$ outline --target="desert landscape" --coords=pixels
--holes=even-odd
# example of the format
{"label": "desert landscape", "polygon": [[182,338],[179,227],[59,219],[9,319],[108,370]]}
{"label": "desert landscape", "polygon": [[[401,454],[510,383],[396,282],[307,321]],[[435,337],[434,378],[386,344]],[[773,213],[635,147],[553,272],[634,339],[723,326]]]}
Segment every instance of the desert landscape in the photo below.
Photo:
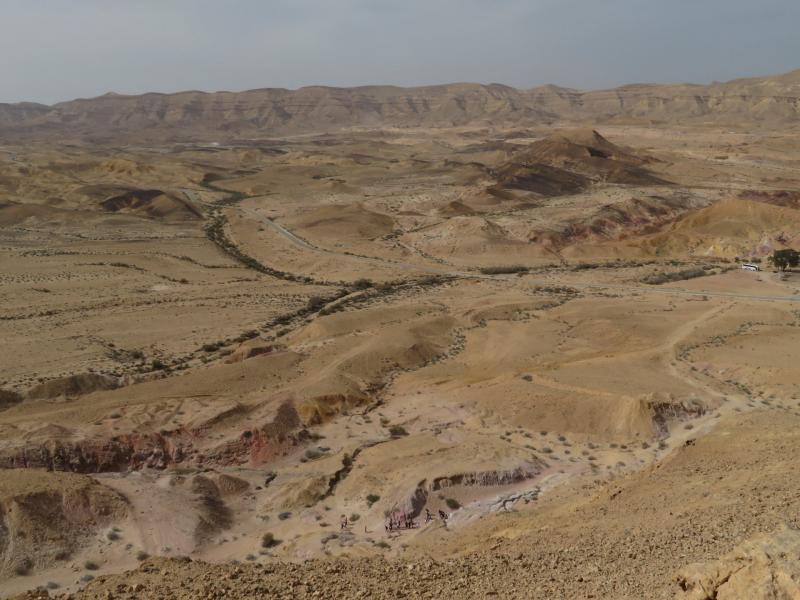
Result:
{"label": "desert landscape", "polygon": [[523,90],[497,85],[460,84],[407,88],[386,86],[104,96],[55,104],[0,104],[0,595],[4,598],[609,598],[800,598],[800,498],[795,460],[800,444],[800,275],[773,259],[800,245],[800,70],[785,74],[704,85],[638,85],[588,92],[550,86]]}

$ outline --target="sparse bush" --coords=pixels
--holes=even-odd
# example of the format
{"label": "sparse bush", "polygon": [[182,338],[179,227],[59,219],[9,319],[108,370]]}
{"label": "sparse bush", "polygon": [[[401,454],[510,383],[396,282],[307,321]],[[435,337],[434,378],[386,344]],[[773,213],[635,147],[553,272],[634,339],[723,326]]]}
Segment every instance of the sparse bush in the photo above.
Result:
{"label": "sparse bush", "polygon": [[90,570],[97,570],[99,567],[99,565],[93,561],[89,560],[88,560],[83,565],[85,569]]}
{"label": "sparse bush", "polygon": [[392,437],[398,437],[407,436],[408,434],[407,430],[403,427],[399,425],[394,425],[389,428],[389,432]]}
{"label": "sparse bush", "polygon": [[362,290],[371,288],[374,284],[370,279],[364,278],[360,278],[353,283],[353,287],[357,290]]}
{"label": "sparse bush", "polygon": [[388,549],[391,547],[390,544],[383,540],[381,540],[375,544],[375,546],[384,549]]}
{"label": "sparse bush", "polygon": [[30,573],[33,567],[32,559],[26,558],[22,558],[15,564],[13,568],[13,572],[18,576],[24,576]]}
{"label": "sparse bush", "polygon": [[461,506],[459,502],[456,499],[452,498],[447,498],[445,501],[446,505],[452,510],[456,510],[460,508]]}
{"label": "sparse bush", "polygon": [[369,494],[366,496],[366,500],[369,507],[370,507],[375,503],[380,500],[380,496],[376,494],[372,493],[374,494]]}
{"label": "sparse bush", "polygon": [[148,559],[149,558],[149,554],[143,550],[139,550],[136,554],[136,559],[139,561],[143,561]]}
{"label": "sparse bush", "polygon": [[686,269],[670,273],[655,273],[647,276],[642,279],[642,282],[651,285],[658,285],[666,283],[696,278],[711,274],[711,272],[699,267]]}
{"label": "sparse bush", "polygon": [[16,392],[8,390],[0,389],[0,410],[13,406],[22,402],[23,400],[22,395]]}
{"label": "sparse bush", "polygon": [[349,519],[351,522],[355,522],[359,520],[360,519],[360,515],[357,513],[352,513],[349,518]]}
{"label": "sparse bush", "polygon": [[484,267],[480,269],[480,273],[488,275],[522,273],[528,272],[529,268],[521,265],[510,265],[508,266],[496,266]]}
{"label": "sparse bush", "polygon": [[292,512],[287,511],[285,512],[280,512],[278,516],[279,520],[286,520],[291,517]]}
{"label": "sparse bush", "polygon": [[261,544],[262,548],[270,548],[275,546],[280,543],[274,536],[271,532],[267,532],[262,535]]}
{"label": "sparse bush", "polygon": [[316,311],[322,308],[326,304],[326,300],[319,296],[311,296],[307,303],[307,308],[312,311]]}
{"label": "sparse bush", "polygon": [[314,460],[319,458],[323,455],[319,450],[311,448],[310,448],[305,451],[305,458],[309,460]]}

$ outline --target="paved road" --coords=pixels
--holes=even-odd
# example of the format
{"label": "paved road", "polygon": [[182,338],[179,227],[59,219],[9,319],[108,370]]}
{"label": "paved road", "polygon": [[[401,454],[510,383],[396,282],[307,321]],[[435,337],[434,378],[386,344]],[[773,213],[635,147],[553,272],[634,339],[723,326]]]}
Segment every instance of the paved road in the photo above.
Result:
{"label": "paved road", "polygon": [[[237,206],[233,208],[271,228],[284,238],[299,247],[309,251],[368,263],[399,270],[419,272],[462,278],[502,281],[506,280],[519,281],[518,275],[493,275],[448,269],[444,267],[429,266],[400,262],[374,257],[368,257],[349,254],[316,246],[297,236],[292,232],[254,209]],[[701,297],[756,301],[800,302],[800,296],[795,295],[785,296],[775,296],[687,289],[645,285],[640,286],[619,284],[596,284],[552,279],[532,279],[526,275],[523,282],[533,286],[563,286],[577,289],[622,292],[628,294],[657,294],[690,297]],[[194,191],[185,188],[184,192],[191,201],[210,207],[218,207],[218,205],[200,200]]]}

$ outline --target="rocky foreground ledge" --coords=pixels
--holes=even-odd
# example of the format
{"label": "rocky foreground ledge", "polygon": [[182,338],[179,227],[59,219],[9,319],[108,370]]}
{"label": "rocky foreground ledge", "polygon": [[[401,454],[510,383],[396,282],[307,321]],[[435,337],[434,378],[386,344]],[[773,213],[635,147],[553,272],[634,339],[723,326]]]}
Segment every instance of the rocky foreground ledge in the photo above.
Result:
{"label": "rocky foreground ledge", "polygon": [[[120,575],[100,577],[79,592],[52,597],[47,590],[37,590],[17,596],[14,600],[127,600],[140,599],[177,600],[199,599],[318,598],[556,598],[565,592],[565,582],[554,579],[544,585],[537,571],[542,568],[521,552],[515,556],[484,552],[445,561],[390,561],[379,557],[308,561],[301,564],[211,564],[186,558],[148,560],[136,570]],[[718,560],[686,567],[674,579],[675,600],[712,600],[800,598],[800,531],[783,525],[775,534],[758,534]],[[570,589],[580,598],[617,598],[612,590],[598,594],[579,589],[585,578],[578,576]]]}

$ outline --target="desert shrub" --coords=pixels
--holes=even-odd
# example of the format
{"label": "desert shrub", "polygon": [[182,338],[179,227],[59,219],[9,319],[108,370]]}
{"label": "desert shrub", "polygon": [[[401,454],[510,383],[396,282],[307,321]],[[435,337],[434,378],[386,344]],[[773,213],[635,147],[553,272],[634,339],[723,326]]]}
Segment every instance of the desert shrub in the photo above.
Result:
{"label": "desert shrub", "polygon": [[380,500],[380,496],[376,494],[372,493],[366,496],[366,500],[368,505],[370,507],[375,503]]}
{"label": "desert shrub", "polygon": [[261,548],[273,548],[271,547],[276,546],[281,543],[275,539],[275,535],[269,531],[261,536]]}
{"label": "desert shrub", "polygon": [[311,296],[307,303],[307,309],[314,311],[318,310],[323,307],[326,303],[325,299],[319,296]]}
{"label": "desert shrub", "polygon": [[23,398],[19,393],[12,391],[8,390],[0,389],[0,410],[3,410],[4,408],[8,408],[22,402]]}
{"label": "desert shrub", "polygon": [[528,267],[520,265],[511,265],[507,266],[496,266],[484,267],[479,270],[483,274],[491,275],[500,274],[506,274],[523,273],[529,271]]}
{"label": "desert shrub", "polygon": [[139,550],[136,554],[136,559],[139,561],[143,561],[149,558],[149,554],[143,550]]}
{"label": "desert shrub", "polygon": [[90,570],[97,570],[99,567],[99,565],[93,561],[89,560],[87,560],[83,565],[85,569]]}
{"label": "desert shrub", "polygon": [[351,522],[355,522],[359,520],[360,519],[360,515],[357,513],[352,513],[349,518],[349,519]]}
{"label": "desert shrub", "polygon": [[310,448],[305,451],[305,457],[309,460],[314,460],[319,458],[324,454],[321,452],[317,449]]}
{"label": "desert shrub", "polygon": [[118,532],[112,530],[107,533],[106,536],[109,541],[116,541],[120,539],[120,536]]}
{"label": "desert shrub", "polygon": [[399,425],[394,425],[389,428],[389,432],[392,437],[400,437],[408,435],[407,430],[403,427]]}
{"label": "desert shrub", "polygon": [[353,287],[357,290],[362,290],[367,289],[373,287],[373,283],[370,279],[364,278],[360,278],[353,283]]}
{"label": "desert shrub", "polygon": [[280,512],[278,516],[279,520],[285,520],[289,518],[290,518],[292,513],[288,511],[284,511],[286,512]]}
{"label": "desert shrub", "polygon": [[28,558],[22,558],[16,562],[13,568],[13,572],[18,576],[24,576],[30,573],[33,567],[32,561]]}
{"label": "desert shrub", "polygon": [[644,283],[652,285],[658,285],[671,282],[687,280],[704,276],[711,272],[699,267],[686,269],[669,273],[664,272],[651,274],[645,277],[641,281]]}
{"label": "desert shrub", "polygon": [[391,547],[386,541],[381,540],[375,544],[375,546],[380,548],[387,549]]}
{"label": "desert shrub", "polygon": [[447,498],[445,501],[446,505],[452,510],[456,510],[460,508],[461,506],[459,502],[456,499],[452,498]]}

